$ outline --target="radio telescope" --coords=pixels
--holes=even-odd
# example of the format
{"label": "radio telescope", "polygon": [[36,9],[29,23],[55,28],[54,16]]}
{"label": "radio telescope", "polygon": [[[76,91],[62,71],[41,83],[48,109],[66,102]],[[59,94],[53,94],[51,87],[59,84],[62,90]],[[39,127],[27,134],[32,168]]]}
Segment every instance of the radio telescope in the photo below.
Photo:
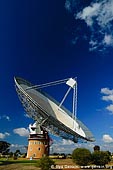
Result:
{"label": "radio telescope", "polygon": [[[19,98],[22,103],[24,108],[29,116],[34,120],[35,120],[35,124],[34,125],[30,125],[30,133],[28,151],[27,157],[33,157],[38,158],[42,156],[44,154],[49,154],[50,138],[48,134],[49,132],[53,134],[57,135],[65,139],[71,140],[76,143],[79,141],[88,141],[92,142],[95,141],[95,140],[92,134],[86,126],[79,120],[78,120],[76,115],[77,111],[77,82],[75,77],[75,79],[71,78],[60,80],[39,85],[33,85],[29,82],[21,78],[15,76],[14,81],[15,79],[16,90],[18,94]],[[56,100],[43,91],[42,89],[46,87],[58,85],[64,83],[69,87],[63,98],[61,102],[56,101]],[[70,91],[73,90],[73,104],[72,113],[63,106],[63,104]],[[36,153],[36,148],[38,147],[38,151],[42,150],[41,154],[34,153],[34,150],[35,150]],[[35,149],[33,149],[33,145],[34,143],[36,147]]]}

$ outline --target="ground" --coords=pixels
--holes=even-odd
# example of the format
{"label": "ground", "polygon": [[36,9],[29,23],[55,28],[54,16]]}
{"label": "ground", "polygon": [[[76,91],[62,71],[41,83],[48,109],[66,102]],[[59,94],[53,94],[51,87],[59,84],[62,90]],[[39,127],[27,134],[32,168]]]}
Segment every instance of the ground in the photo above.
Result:
{"label": "ground", "polygon": [[39,170],[39,168],[38,168],[33,165],[28,165],[16,164],[13,164],[9,165],[4,165],[0,166],[0,170]]}
{"label": "ground", "polygon": [[[34,161],[24,160],[15,160],[17,161],[8,162],[4,161],[6,162],[2,161],[4,162],[1,161],[0,168],[0,170],[39,170],[41,169],[37,167],[37,161],[35,160],[36,161],[32,160]],[[74,165],[74,162],[73,164],[72,159],[52,159],[54,160],[56,165],[61,165],[59,166],[64,165]]]}

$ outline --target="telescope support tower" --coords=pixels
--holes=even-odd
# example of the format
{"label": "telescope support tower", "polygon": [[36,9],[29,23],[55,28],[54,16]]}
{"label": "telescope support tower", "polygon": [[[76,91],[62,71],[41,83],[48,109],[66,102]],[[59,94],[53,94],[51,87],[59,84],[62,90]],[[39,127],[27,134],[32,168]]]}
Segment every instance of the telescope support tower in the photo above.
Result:
{"label": "telescope support tower", "polygon": [[50,145],[49,144],[49,140],[50,140],[48,132],[39,125],[38,125],[37,121],[34,125],[33,123],[33,127],[31,124],[29,128],[30,128],[30,134],[28,140],[28,145],[27,158],[30,159],[36,159],[40,158],[44,155],[48,156],[49,154],[49,149]]}

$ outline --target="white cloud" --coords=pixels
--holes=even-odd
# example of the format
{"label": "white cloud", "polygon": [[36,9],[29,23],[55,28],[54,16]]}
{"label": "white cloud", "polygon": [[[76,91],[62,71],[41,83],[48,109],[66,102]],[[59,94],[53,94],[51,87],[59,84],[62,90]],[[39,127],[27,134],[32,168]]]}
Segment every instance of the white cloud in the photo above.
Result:
{"label": "white cloud", "polygon": [[107,102],[109,102],[107,106],[106,105],[106,110],[108,110],[112,115],[113,113],[113,89],[110,90],[109,88],[102,88],[100,92],[101,92],[102,95],[103,93],[102,100],[103,100]]}
{"label": "white cloud", "polygon": [[[90,31],[90,36],[88,33],[89,39],[89,46],[90,44],[89,50],[97,50],[97,49],[101,51],[107,48],[108,47],[112,47],[113,45],[113,23],[112,25],[113,19],[113,0],[106,0],[100,1],[94,0],[92,4],[91,2],[90,5],[85,7],[83,7],[82,6],[83,5],[79,3],[77,9],[77,4],[76,2],[71,0],[67,0],[65,4],[65,8],[73,13],[73,8],[71,7],[75,5],[75,6],[77,10],[74,11],[75,20],[79,19],[84,21],[88,27]],[[79,38],[79,35],[76,35],[77,38]],[[81,6],[83,8],[81,10]],[[80,10],[80,11],[78,10],[79,8]],[[80,25],[77,26],[80,27]],[[71,4],[72,2],[72,6]],[[77,11],[79,12],[76,12]]]}
{"label": "white cloud", "polygon": [[53,139],[53,143],[50,148],[50,153],[63,153],[67,154],[68,153],[72,153],[72,152],[75,148],[75,143],[71,142],[73,141],[63,139],[55,136],[55,138],[53,137],[54,135],[51,137]]}
{"label": "white cloud", "polygon": [[84,22],[86,22],[88,26],[92,26],[94,21],[93,18],[98,16],[99,11],[100,13],[100,8],[101,4],[99,3],[96,3],[92,4],[93,5],[87,7],[83,9],[83,11],[78,13],[76,16],[77,20],[78,18],[84,20],[86,21]]}
{"label": "white cloud", "polygon": [[28,137],[29,135],[29,130],[24,128],[18,128],[13,130],[14,133],[19,135],[22,136]]}
{"label": "white cloud", "polygon": [[70,140],[60,139],[56,139],[58,140],[53,140],[53,143],[50,148],[51,153],[63,153],[67,154],[68,153],[72,153],[75,148],[85,147],[86,148],[90,150],[93,150],[94,144],[95,143],[86,142],[88,143],[75,143]]}
{"label": "white cloud", "polygon": [[0,134],[0,139],[4,139],[5,138],[5,134],[1,133]]}
{"label": "white cloud", "polygon": [[63,139],[59,140],[54,140],[53,144],[50,148],[50,152],[53,153],[72,153],[74,149],[79,148],[86,148],[90,150],[92,152],[94,151],[94,147],[95,145],[99,145],[101,150],[103,151],[110,150],[108,151],[113,152],[113,139],[110,135],[106,133],[106,135],[105,133],[102,137],[102,139],[96,139],[96,141],[95,142],[79,143],[73,143],[71,144],[70,142],[70,146],[67,142],[68,145],[65,145],[65,141],[61,140]]}
{"label": "white cloud", "polygon": [[105,151],[108,150],[111,152],[113,152],[113,138],[108,134],[104,134],[102,137],[102,139],[96,139],[96,141],[92,143],[93,142],[81,143],[74,143],[67,140],[62,139],[60,140],[55,140],[54,139],[53,144],[50,148],[51,153],[72,153],[74,149],[79,148],[86,148],[90,150],[92,152],[94,151],[94,147],[95,145],[99,145],[101,150]]}
{"label": "white cloud", "polygon": [[20,152],[24,153],[28,150],[25,149],[28,148],[24,145],[15,144],[11,144],[10,149],[10,151],[15,152],[16,150],[20,150]]}
{"label": "white cloud", "polygon": [[111,90],[108,88],[102,88],[101,91],[102,94],[108,95],[112,95],[113,94],[113,90]]}
{"label": "white cloud", "polygon": [[62,145],[69,145],[73,144],[73,141],[64,139],[62,139]]}
{"label": "white cloud", "polygon": [[6,132],[5,133],[6,136],[10,136],[10,133]]}
{"label": "white cloud", "polygon": [[112,142],[110,143],[105,143],[101,145],[101,150],[106,151],[108,151],[113,152],[113,143]]}
{"label": "white cloud", "polygon": [[113,21],[113,1],[111,0],[102,0],[104,1],[100,2],[101,6],[101,8],[100,6],[101,11],[98,15],[97,21],[98,19],[98,23],[101,27],[105,28],[105,26],[110,27],[111,25],[111,21]]}
{"label": "white cloud", "polygon": [[113,142],[113,138],[109,135],[108,134],[104,134],[103,137],[103,141],[106,143],[112,143]]}
{"label": "white cloud", "polygon": [[111,45],[112,47],[113,43],[113,36],[111,35],[105,35],[103,40],[103,44],[110,46]]}
{"label": "white cloud", "polygon": [[107,101],[112,101],[113,103],[113,95],[107,95],[109,96],[104,96],[103,95],[102,100]]}
{"label": "white cloud", "polygon": [[107,110],[113,114],[113,104],[111,104],[105,108],[107,109]]}
{"label": "white cloud", "polygon": [[8,136],[9,136],[11,135],[7,132],[3,133],[0,133],[0,139],[3,139],[7,137]]}
{"label": "white cloud", "polygon": [[92,3],[91,4],[91,5],[87,7],[85,7],[82,11],[78,13],[76,17],[83,20],[87,23],[88,26],[93,26],[93,25],[95,21],[96,18],[96,21],[101,28],[105,28],[106,25],[107,27],[110,26],[106,24],[110,24],[111,26],[111,23],[110,23],[113,19],[113,1],[111,0],[103,0],[103,1],[96,3],[98,2]]}

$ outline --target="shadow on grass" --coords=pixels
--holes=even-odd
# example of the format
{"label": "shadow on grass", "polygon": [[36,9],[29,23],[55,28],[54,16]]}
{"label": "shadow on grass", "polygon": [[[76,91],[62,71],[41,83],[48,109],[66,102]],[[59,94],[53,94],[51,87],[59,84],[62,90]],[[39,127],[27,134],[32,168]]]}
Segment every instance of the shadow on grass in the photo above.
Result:
{"label": "shadow on grass", "polygon": [[0,160],[0,166],[4,165],[13,164],[37,164],[39,162],[36,160]]}

